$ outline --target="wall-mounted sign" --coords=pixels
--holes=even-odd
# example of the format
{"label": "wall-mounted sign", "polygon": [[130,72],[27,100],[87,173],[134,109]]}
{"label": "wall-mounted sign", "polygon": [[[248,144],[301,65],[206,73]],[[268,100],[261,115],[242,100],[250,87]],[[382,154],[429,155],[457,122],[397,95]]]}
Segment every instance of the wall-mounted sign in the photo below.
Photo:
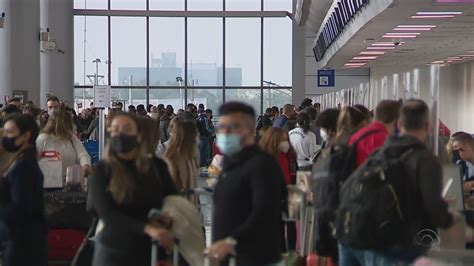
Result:
{"label": "wall-mounted sign", "polygon": [[21,103],[26,103],[28,100],[28,91],[24,90],[14,90],[13,93],[13,98],[19,98]]}
{"label": "wall-mounted sign", "polygon": [[335,70],[318,70],[317,79],[317,83],[318,87],[335,87]]}

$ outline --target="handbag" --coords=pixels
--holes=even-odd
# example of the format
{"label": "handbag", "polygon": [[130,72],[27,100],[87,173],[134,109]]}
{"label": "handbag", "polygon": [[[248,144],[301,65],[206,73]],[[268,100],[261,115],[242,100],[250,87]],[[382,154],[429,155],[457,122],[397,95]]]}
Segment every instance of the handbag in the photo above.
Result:
{"label": "handbag", "polygon": [[70,229],[87,230],[90,226],[93,220],[86,210],[87,193],[79,192],[63,192],[59,191],[57,192],[45,192],[44,194],[45,214],[47,222],[50,228],[59,229]]}

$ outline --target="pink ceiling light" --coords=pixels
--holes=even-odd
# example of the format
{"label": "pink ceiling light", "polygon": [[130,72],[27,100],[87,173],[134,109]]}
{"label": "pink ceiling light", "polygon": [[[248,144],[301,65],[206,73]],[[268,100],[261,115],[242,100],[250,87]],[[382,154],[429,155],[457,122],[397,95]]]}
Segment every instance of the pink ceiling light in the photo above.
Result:
{"label": "pink ceiling light", "polygon": [[346,63],[345,66],[363,66],[367,64],[368,63]]}
{"label": "pink ceiling light", "polygon": [[407,35],[383,35],[383,38],[415,38],[418,36],[416,35],[411,35],[405,34]]}
{"label": "pink ceiling light", "polygon": [[416,15],[460,15],[463,13],[459,11],[420,11],[422,12],[417,12]]}
{"label": "pink ceiling light", "polygon": [[429,31],[433,28],[395,28],[392,30],[397,31]]}
{"label": "pink ceiling light", "polygon": [[419,15],[421,16],[415,15],[417,16],[411,16],[411,18],[416,19],[436,19],[449,18],[453,18],[456,16],[452,15]]}
{"label": "pink ceiling light", "polygon": [[393,36],[402,35],[419,35],[422,33],[416,32],[411,32],[409,33],[385,33],[385,35],[395,35]]}
{"label": "pink ceiling light", "polygon": [[394,46],[396,45],[392,42],[375,42],[377,43],[373,43],[372,46]]}
{"label": "pink ceiling light", "polygon": [[443,11],[437,12],[439,11],[433,11],[431,12],[417,12],[416,15],[415,15],[410,18],[419,19],[426,19],[445,18],[452,18],[457,15],[461,15],[462,13],[463,12],[455,11],[448,11],[450,12]]}
{"label": "pink ceiling light", "polygon": [[397,47],[393,46],[373,46],[371,47],[367,47],[367,50],[376,50],[380,51],[381,50],[383,51],[386,50],[384,51],[389,50],[393,50]]}
{"label": "pink ceiling light", "polygon": [[385,51],[363,51],[358,54],[360,55],[382,55],[386,53]]}
{"label": "pink ceiling light", "polygon": [[437,26],[435,25],[399,25],[395,28],[434,28]]}
{"label": "pink ceiling light", "polygon": [[376,56],[357,56],[352,58],[354,59],[352,60],[374,60],[378,57]]}

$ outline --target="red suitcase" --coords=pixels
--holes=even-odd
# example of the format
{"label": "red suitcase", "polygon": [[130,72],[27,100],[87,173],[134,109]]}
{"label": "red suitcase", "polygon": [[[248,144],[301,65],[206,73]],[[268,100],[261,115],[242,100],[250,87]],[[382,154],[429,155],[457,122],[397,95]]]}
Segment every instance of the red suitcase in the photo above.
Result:
{"label": "red suitcase", "polygon": [[69,261],[73,259],[86,235],[85,231],[78,230],[60,229],[53,229],[48,231],[48,260],[64,260]]}

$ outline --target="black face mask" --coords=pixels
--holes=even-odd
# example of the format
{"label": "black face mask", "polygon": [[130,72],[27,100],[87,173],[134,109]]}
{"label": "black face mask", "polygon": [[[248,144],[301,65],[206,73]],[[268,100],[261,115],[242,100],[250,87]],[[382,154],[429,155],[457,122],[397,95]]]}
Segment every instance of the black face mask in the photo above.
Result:
{"label": "black face mask", "polygon": [[110,140],[111,149],[117,153],[127,153],[131,151],[137,146],[138,146],[137,136],[133,136],[122,134],[118,135],[120,136],[111,137]]}
{"label": "black face mask", "polygon": [[461,160],[459,153],[459,152],[458,150],[454,150],[453,153],[453,162],[456,163]]}
{"label": "black face mask", "polygon": [[18,151],[21,147],[21,145],[17,146],[15,143],[16,139],[20,136],[15,136],[17,137],[13,137],[7,138],[9,137],[3,137],[2,141],[2,145],[5,151],[6,150],[8,152],[13,153]]}

